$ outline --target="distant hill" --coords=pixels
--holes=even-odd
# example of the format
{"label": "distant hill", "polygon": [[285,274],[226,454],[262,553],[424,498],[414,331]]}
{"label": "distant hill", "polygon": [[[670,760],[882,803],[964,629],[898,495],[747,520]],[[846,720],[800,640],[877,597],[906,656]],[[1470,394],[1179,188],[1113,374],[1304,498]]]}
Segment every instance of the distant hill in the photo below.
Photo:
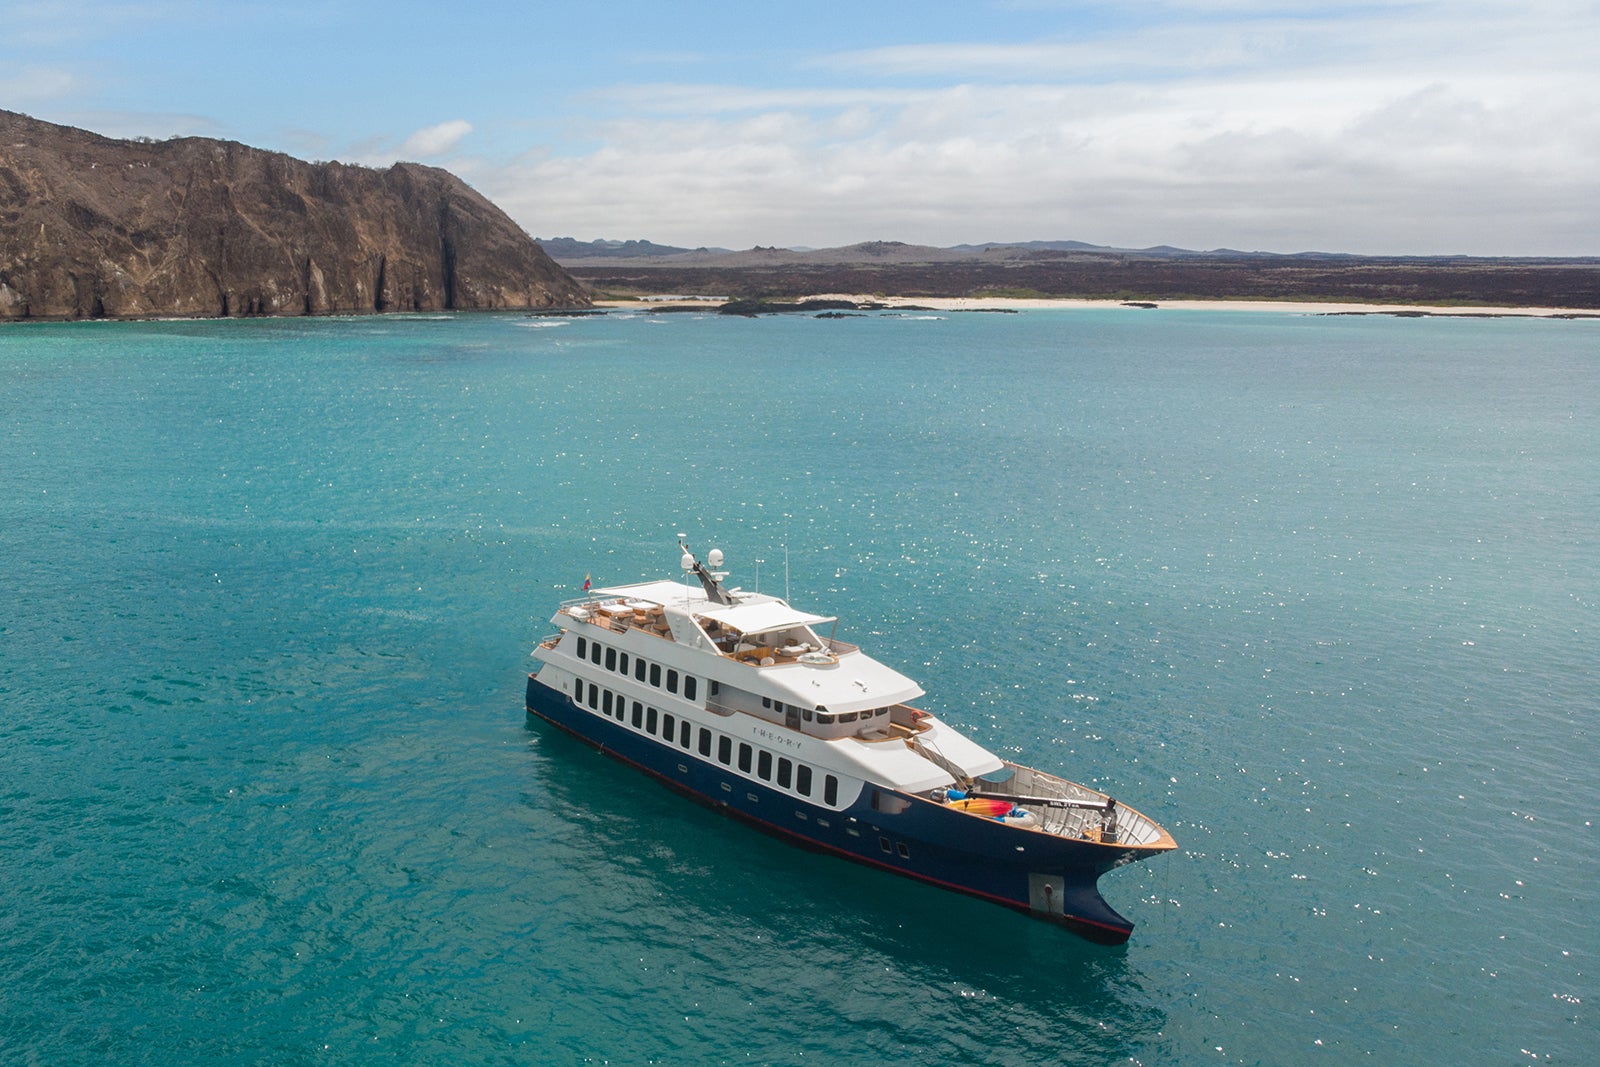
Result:
{"label": "distant hill", "polygon": [[1112,251],[1109,247],[1095,245],[1079,241],[1050,241],[1037,240],[1025,242],[992,242],[980,244],[964,244],[951,247],[955,250],[966,252],[984,252],[994,249],[1017,249],[1031,251]]}
{"label": "distant hill", "polygon": [[0,110],[0,320],[168,316],[197,317],[588,306],[587,293],[498,208],[449,172],[408,162],[380,169],[307,161],[214,139],[118,140]]}
{"label": "distant hill", "polygon": [[648,258],[678,255],[693,252],[724,254],[729,250],[719,248],[709,249],[705,248],[691,249],[656,244],[647,240],[614,241],[610,240],[579,241],[568,237],[554,238],[536,238],[537,243],[556,261]]}

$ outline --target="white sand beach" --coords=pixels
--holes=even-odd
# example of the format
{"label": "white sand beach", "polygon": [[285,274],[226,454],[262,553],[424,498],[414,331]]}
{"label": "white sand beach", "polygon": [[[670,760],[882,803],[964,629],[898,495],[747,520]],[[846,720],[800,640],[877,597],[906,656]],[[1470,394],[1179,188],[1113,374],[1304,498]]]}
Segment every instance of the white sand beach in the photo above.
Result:
{"label": "white sand beach", "polygon": [[[1132,302],[1117,300],[965,297],[961,298],[882,296],[866,294],[825,293],[790,299],[828,299],[881,304],[889,308],[916,307],[950,311],[1011,310],[1052,310],[1126,307],[1131,310],[1177,310],[1235,311],[1333,315],[1340,314],[1376,314],[1463,317],[1569,317],[1600,318],[1600,310],[1540,307],[1478,307],[1256,300],[1163,300]],[[596,301],[602,307],[630,307],[711,306],[718,301],[688,297],[655,297],[628,301]]]}

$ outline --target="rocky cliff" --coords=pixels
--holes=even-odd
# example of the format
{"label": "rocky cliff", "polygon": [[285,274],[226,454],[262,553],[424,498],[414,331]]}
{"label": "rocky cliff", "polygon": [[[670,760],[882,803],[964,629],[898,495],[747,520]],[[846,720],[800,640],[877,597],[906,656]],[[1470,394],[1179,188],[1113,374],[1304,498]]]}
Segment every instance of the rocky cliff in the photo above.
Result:
{"label": "rocky cliff", "polygon": [[586,293],[498,208],[447,171],[405,162],[382,170],[329,162],[316,164],[230,142],[189,137],[161,142],[116,140],[0,110],[0,320],[164,316],[310,315],[336,313],[576,307],[590,304]]}

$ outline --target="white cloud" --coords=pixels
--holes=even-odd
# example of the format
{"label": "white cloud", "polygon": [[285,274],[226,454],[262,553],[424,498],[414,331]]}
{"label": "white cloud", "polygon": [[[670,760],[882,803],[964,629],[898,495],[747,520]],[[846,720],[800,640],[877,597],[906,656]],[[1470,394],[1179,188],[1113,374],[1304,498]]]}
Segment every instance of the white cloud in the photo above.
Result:
{"label": "white cloud", "polygon": [[[385,165],[400,157],[447,164],[539,235],[647,237],[679,244],[838,244],[874,237],[931,243],[1059,237],[1126,245],[1171,244],[1369,252],[1600,254],[1600,77],[1600,5],[1590,0],[1150,0],[1137,6],[1092,0],[994,0],[962,41],[950,20],[906,21],[899,37],[862,38],[878,45],[805,57],[791,41],[650,35],[644,45],[620,31],[608,62],[587,38],[572,53],[596,58],[565,70],[559,89],[507,93],[475,86],[431,103],[461,117],[409,133],[384,127],[394,101],[353,102],[349,127],[287,128],[326,117],[280,94],[227,93],[188,102],[197,112],[227,103],[226,123],[174,112],[174,86],[212,84],[175,60],[139,80],[148,49],[88,59],[77,41],[159,24],[172,31],[196,25],[197,0],[99,0],[88,18],[65,0],[22,0],[0,49],[0,102],[117,136],[216,133],[304,154]],[[692,75],[674,83],[593,83],[671,62]],[[280,9],[245,4],[264,25],[281,24]],[[205,48],[174,48],[173,55],[219,62]],[[527,101],[519,115],[494,115],[506,100]],[[161,89],[152,96],[131,91],[136,79]],[[474,62],[445,50],[440,64]]]}
{"label": "white cloud", "polygon": [[534,233],[639,237],[680,244],[837,244],[876,236],[939,244],[989,239],[1072,238],[1115,244],[1379,252],[1518,254],[1594,254],[1600,235],[1590,176],[1600,170],[1600,121],[1580,102],[1555,108],[1534,88],[1521,95],[1394,80],[1390,82],[1213,84],[1182,87],[958,87],[887,106],[880,100],[831,113],[772,111],[734,117],[617,122],[595,131],[605,146],[586,156],[543,156],[504,172],[482,171],[475,181]]}
{"label": "white cloud", "polygon": [[1581,28],[1594,25],[1591,4],[1547,3],[1537,12],[1485,0],[1448,6],[1368,4],[1347,13],[1320,5],[1298,16],[1275,3],[1257,18],[1246,2],[1190,19],[1176,3],[1173,18],[1088,42],[905,46],[822,57],[830,84],[791,90],[708,84],[622,87],[604,98],[629,117],[595,122],[583,131],[601,146],[588,154],[544,154],[474,180],[535,234],[637,237],[678,244],[838,244],[876,237],[940,244],[982,240],[1072,238],[1114,244],[1370,252],[1576,255],[1600,253],[1600,210],[1592,176],[1600,171],[1600,39]]}
{"label": "white cloud", "polygon": [[397,150],[398,157],[404,159],[423,159],[441,156],[452,152],[465,137],[473,131],[473,125],[465,120],[455,119],[415,131],[403,141]]}

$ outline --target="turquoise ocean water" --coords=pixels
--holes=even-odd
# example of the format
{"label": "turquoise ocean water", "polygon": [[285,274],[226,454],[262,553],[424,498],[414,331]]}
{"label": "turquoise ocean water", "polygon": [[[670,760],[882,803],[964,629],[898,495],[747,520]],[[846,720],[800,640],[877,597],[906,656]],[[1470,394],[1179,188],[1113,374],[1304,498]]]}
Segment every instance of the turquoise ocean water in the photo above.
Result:
{"label": "turquoise ocean water", "polygon": [[[1600,693],[1600,323],[1116,310],[742,320],[695,315],[544,319],[513,316],[10,326],[0,340],[0,1064],[1590,1064],[1600,1061],[1600,764],[1595,725]],[[523,716],[527,652],[589,572],[600,585],[673,575],[678,531],[727,553],[734,584],[790,595],[929,689],[925,704],[1002,753],[1108,790],[1171,828],[1181,850],[1103,878],[1106,899],[1139,924],[1128,946],[1107,950],[998,908],[792,849],[719,818]]]}

